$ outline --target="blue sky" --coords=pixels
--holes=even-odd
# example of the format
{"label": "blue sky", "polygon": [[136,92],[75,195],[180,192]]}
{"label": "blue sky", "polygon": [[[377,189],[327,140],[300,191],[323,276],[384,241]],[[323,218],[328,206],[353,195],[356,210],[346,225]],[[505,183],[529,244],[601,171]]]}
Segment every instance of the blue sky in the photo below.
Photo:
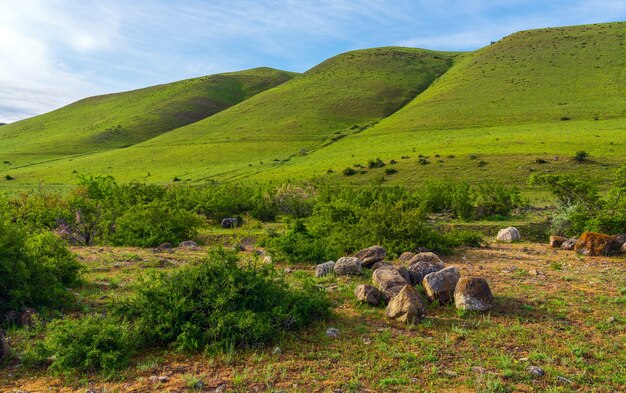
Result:
{"label": "blue sky", "polygon": [[475,0],[451,1],[429,0],[200,0],[176,1],[108,0],[104,1],[70,0],[0,0],[0,122],[10,122],[46,112],[90,95],[126,90],[208,74],[265,66],[294,71],[304,71],[329,57],[349,50],[391,45],[409,46],[443,50],[473,50],[519,30],[544,27],[626,20],[626,0],[515,1]]}

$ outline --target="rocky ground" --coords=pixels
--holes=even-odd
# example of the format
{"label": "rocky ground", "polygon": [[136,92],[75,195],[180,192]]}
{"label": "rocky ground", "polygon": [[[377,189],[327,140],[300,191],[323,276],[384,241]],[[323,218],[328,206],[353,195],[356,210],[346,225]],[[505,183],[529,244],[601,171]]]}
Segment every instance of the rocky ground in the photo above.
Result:
{"label": "rocky ground", "polygon": [[[358,275],[339,276],[332,274],[316,279],[334,301],[333,317],[279,343],[277,347],[217,356],[157,350],[140,354],[130,369],[107,379],[98,375],[74,375],[50,376],[43,370],[24,369],[16,362],[0,370],[0,392],[153,392],[218,391],[352,392],[411,391],[489,392],[574,391],[612,392],[626,391],[626,257],[584,257],[573,252],[532,243],[502,244],[493,242],[489,248],[460,250],[456,255],[441,257],[445,265],[458,267],[462,277],[482,277],[487,281],[495,298],[495,306],[489,313],[477,313],[425,302],[425,319],[413,326],[385,317],[385,305],[375,307],[357,300],[353,291],[360,284],[372,284],[372,271],[366,268]],[[111,299],[128,294],[133,280],[148,269],[169,269],[205,254],[203,249],[176,250],[172,253],[130,248],[75,248],[87,269],[86,282],[79,292],[85,311],[95,311],[104,308]],[[289,276],[315,275],[310,265],[281,266]],[[19,331],[8,331],[7,336],[12,347],[24,347],[30,335]]]}

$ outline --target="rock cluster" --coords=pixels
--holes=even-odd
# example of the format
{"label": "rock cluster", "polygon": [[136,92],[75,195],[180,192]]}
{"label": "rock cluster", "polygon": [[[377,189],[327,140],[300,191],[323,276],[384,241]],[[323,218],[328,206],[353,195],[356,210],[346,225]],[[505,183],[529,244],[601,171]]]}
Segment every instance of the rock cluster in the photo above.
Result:
{"label": "rock cluster", "polygon": [[549,240],[549,246],[553,248],[560,248],[564,250],[573,250],[583,255],[592,256],[609,256],[621,253],[626,253],[626,234],[610,235],[593,232],[584,232],[579,239],[575,237],[569,238],[558,236],[551,236]]}

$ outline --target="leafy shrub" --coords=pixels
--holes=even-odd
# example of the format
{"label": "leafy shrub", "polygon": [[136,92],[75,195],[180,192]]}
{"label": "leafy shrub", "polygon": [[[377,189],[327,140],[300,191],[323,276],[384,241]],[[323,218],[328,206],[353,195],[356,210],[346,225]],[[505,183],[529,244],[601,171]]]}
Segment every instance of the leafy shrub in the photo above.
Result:
{"label": "leafy shrub", "polygon": [[67,291],[66,287],[74,285],[79,281],[80,266],[73,256],[59,238],[52,234],[28,235],[26,231],[16,224],[0,221],[0,315],[9,310],[18,310],[25,306],[39,308],[61,308],[69,305],[72,297],[71,292]]}
{"label": "leafy shrub", "polygon": [[144,345],[166,345],[171,344],[180,349],[230,350],[234,348],[251,347],[272,343],[285,332],[296,330],[327,316],[330,304],[324,293],[307,280],[300,289],[290,288],[270,265],[239,264],[234,253],[219,249],[211,251],[208,258],[196,264],[187,266],[169,274],[157,273],[138,284],[136,296],[127,301],[123,309],[126,315],[134,319]]}
{"label": "leafy shrub", "polygon": [[397,169],[393,168],[386,168],[385,170],[385,174],[388,175],[396,174],[398,171]]}
{"label": "leafy shrub", "polygon": [[51,322],[48,326],[45,338],[42,342],[32,347],[27,355],[32,361],[43,362],[51,356],[54,360],[50,366],[51,370],[62,372],[73,370],[88,372],[101,371],[108,374],[127,367],[131,357],[136,350],[137,340],[129,324],[114,317],[88,316],[82,319],[76,319],[58,320]]}
{"label": "leafy shrub", "polygon": [[350,167],[346,167],[342,172],[344,176],[351,176],[356,174],[357,172],[356,170]]}
{"label": "leafy shrub", "polygon": [[379,158],[374,159],[376,160],[369,160],[367,165],[369,169],[380,168],[384,167],[385,165],[385,163]]}
{"label": "leafy shrub", "polygon": [[586,160],[590,155],[588,152],[584,151],[580,150],[582,151],[577,151],[573,158],[574,160],[578,162],[582,162]]}
{"label": "leafy shrub", "polygon": [[314,237],[307,229],[303,220],[295,220],[290,226],[288,231],[284,235],[280,236],[276,233],[271,233],[268,239],[262,243],[272,255],[279,260],[295,263],[323,261],[336,258],[337,254],[329,247],[324,240]]}
{"label": "leafy shrub", "polygon": [[178,243],[191,238],[197,234],[196,230],[202,223],[201,218],[195,214],[178,208],[174,208],[162,202],[155,201],[150,203],[133,207],[116,220],[115,230],[110,237],[110,241],[116,245],[121,245],[145,247],[156,246],[164,242]]}
{"label": "leafy shrub", "polygon": [[310,186],[307,187],[288,185],[277,188],[273,198],[278,211],[284,215],[295,217],[305,217],[311,214],[315,199],[314,200],[316,193],[314,188]]}

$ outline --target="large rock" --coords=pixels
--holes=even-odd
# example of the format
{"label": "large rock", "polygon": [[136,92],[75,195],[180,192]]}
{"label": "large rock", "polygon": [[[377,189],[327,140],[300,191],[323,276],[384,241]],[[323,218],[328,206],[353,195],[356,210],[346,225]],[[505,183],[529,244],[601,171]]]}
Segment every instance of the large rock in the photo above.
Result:
{"label": "large rock", "polygon": [[616,237],[616,241],[620,248],[625,244],[626,244],[626,234],[619,234],[614,237]]}
{"label": "large rock", "polygon": [[460,278],[460,273],[457,267],[451,266],[436,272],[430,273],[425,276],[422,282],[427,296],[430,301],[437,301],[441,304],[445,304],[452,301],[456,285]]}
{"label": "large rock", "polygon": [[315,271],[315,277],[322,277],[327,275],[334,271],[335,262],[333,261],[330,261],[317,265],[314,267]]}
{"label": "large rock", "polygon": [[503,242],[511,243],[512,242],[517,242],[521,240],[521,237],[519,232],[517,228],[513,227],[510,227],[502,229],[497,233],[496,240]]}
{"label": "large rock", "polygon": [[383,295],[378,289],[374,287],[369,285],[362,284],[357,286],[354,293],[358,300],[362,302],[368,303],[372,305],[377,305],[382,301]]}
{"label": "large rock", "polygon": [[494,304],[494,300],[487,281],[482,278],[472,278],[464,277],[459,279],[456,285],[454,293],[454,301],[457,308],[466,310],[477,311],[487,311],[493,308]]}
{"label": "large rock", "polygon": [[420,295],[416,288],[406,284],[400,291],[389,303],[386,309],[386,316],[389,318],[398,320],[402,322],[411,323],[419,323],[425,316],[425,308]]}
{"label": "large rock", "polygon": [[239,219],[235,217],[227,217],[229,218],[224,218],[221,222],[221,227],[226,229],[227,228],[234,228],[239,226]]}
{"label": "large rock", "polygon": [[427,262],[443,264],[442,260],[435,254],[431,252],[420,252],[422,253],[415,254],[409,261],[409,266],[414,264],[418,262]]}
{"label": "large rock", "polygon": [[549,241],[549,246],[553,248],[560,248],[564,242],[565,242],[569,239],[568,238],[560,236],[550,236]]}
{"label": "large rock", "polygon": [[614,255],[620,252],[621,245],[619,245],[617,237],[599,233],[591,232],[585,232],[576,243],[574,247],[575,251],[583,255],[593,256],[597,256],[604,255],[602,256]]}
{"label": "large rock", "polygon": [[574,237],[572,237],[562,243],[561,247],[563,250],[567,250],[570,251],[574,249],[574,247],[578,240],[578,238]]}
{"label": "large rock", "polygon": [[393,266],[384,266],[374,271],[372,275],[372,279],[374,286],[380,290],[384,295],[386,300],[390,300],[394,296],[406,285],[410,283],[404,278],[399,269]]}
{"label": "large rock", "polygon": [[340,275],[338,276],[345,275],[359,275],[362,270],[361,262],[358,258],[354,257],[342,257],[335,263],[334,268],[335,274]]}
{"label": "large rock", "polygon": [[409,262],[415,255],[415,253],[411,252],[405,252],[400,255],[399,260],[401,262]]}
{"label": "large rock", "polygon": [[7,341],[4,335],[4,331],[0,328],[0,363],[1,363],[6,359],[9,357],[10,353],[9,346]]}
{"label": "large rock", "polygon": [[439,271],[445,268],[445,266],[442,261],[437,262],[429,261],[419,261],[413,264],[408,268],[411,284],[414,285],[421,284],[425,276],[428,274]]}
{"label": "large rock", "polygon": [[361,259],[361,264],[365,267],[370,267],[377,262],[383,260],[386,256],[386,252],[384,248],[379,246],[373,246],[368,248],[367,248],[360,251],[355,254],[355,257]]}

